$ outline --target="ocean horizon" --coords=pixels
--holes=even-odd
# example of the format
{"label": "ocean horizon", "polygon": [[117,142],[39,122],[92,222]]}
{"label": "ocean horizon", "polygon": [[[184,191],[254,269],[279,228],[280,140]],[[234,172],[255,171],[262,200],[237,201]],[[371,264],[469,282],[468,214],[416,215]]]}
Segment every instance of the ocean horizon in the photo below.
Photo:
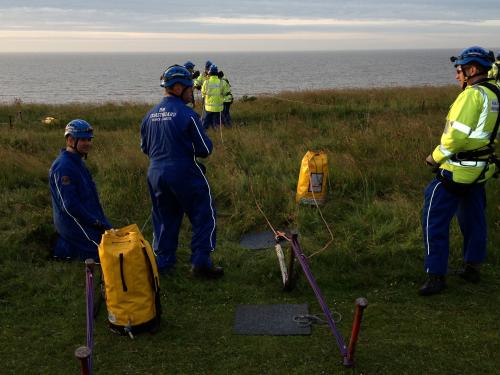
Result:
{"label": "ocean horizon", "polygon": [[183,64],[189,59],[196,64],[196,69],[203,71],[205,61],[209,60],[218,65],[230,82],[235,97],[267,94],[272,95],[280,92],[329,89],[428,86],[440,86],[454,84],[454,68],[448,58],[458,51],[449,49],[430,49],[424,50],[329,51],[283,52],[266,52],[168,53],[164,52],[142,53],[0,53],[0,102],[11,102],[17,99],[24,102],[58,104],[78,102],[100,103],[105,102],[136,102],[155,103],[161,98],[160,76],[166,67],[176,63]]}

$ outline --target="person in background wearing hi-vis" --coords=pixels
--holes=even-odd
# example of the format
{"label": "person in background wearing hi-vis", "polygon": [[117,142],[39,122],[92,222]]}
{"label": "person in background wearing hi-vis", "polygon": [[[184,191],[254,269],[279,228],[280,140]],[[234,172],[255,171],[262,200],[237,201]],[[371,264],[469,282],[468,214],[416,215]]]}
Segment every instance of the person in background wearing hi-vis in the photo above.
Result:
{"label": "person in background wearing hi-vis", "polygon": [[98,245],[105,230],[110,229],[111,225],[105,215],[100,203],[97,190],[91,175],[84,162],[92,146],[93,130],[89,123],[83,120],[75,119],[68,123],[65,128],[66,146],[51,166],[49,173],[50,188],[52,199],[54,225],[58,235],[52,255],[57,259],[69,259],[78,258],[82,260],[92,258],[98,261]]}
{"label": "person in background wearing hi-vis", "polygon": [[218,278],[224,275],[223,269],[213,265],[210,256],[216,245],[216,214],[210,187],[205,174],[205,167],[196,159],[208,157],[211,153],[213,147],[201,124],[198,114],[186,105],[192,98],[193,83],[190,72],[184,67],[175,65],[168,68],[163,75],[162,85],[165,89],[165,95],[161,102],[150,110],[143,119],[141,126],[141,149],[150,159],[147,180],[152,202],[152,217],[154,233],[153,245],[159,272],[163,274],[171,272],[175,266],[179,232],[183,217],[186,213],[192,225],[193,234],[191,244],[191,271],[194,276],[206,278]]}
{"label": "person in background wearing hi-vis", "polygon": [[492,67],[489,72],[488,75],[489,78],[493,78],[494,79],[498,82],[500,82],[500,53],[498,53],[496,57],[496,61],[493,63]]}
{"label": "person in background wearing hi-vis", "polygon": [[224,98],[228,93],[229,88],[218,76],[218,68],[214,63],[210,68],[208,72],[209,76],[204,82],[202,88],[202,94],[204,102],[204,107],[205,111],[203,119],[203,126],[206,130],[210,127],[215,128],[222,124],[222,114],[224,106]]}
{"label": "person in background wearing hi-vis", "polygon": [[419,295],[426,296],[440,293],[446,286],[449,251],[449,229],[452,218],[456,214],[463,237],[463,246],[464,268],[459,272],[459,276],[468,282],[476,283],[480,281],[480,265],[486,259],[487,227],[485,213],[486,205],[485,182],[493,176],[497,167],[498,161],[494,155],[495,141],[500,122],[499,115],[500,87],[487,74],[494,60],[494,53],[475,46],[463,50],[459,56],[450,58],[456,69],[456,78],[463,91],[458,96],[450,108],[440,145],[426,158],[426,162],[436,173],[436,178],[426,187],[422,221],[425,250],[425,270],[427,274],[427,281],[419,290]]}
{"label": "person in background wearing hi-vis", "polygon": [[203,73],[199,75],[195,78],[192,79],[194,80],[193,85],[194,89],[200,90],[201,91],[203,84],[206,79],[208,79],[209,74],[208,74],[210,67],[214,64],[209,60],[207,60],[205,64],[205,69]]}
{"label": "person in background wearing hi-vis", "polygon": [[[184,65],[185,68],[191,73],[193,81],[199,77],[200,73],[199,71],[194,71],[195,65],[193,62],[189,61],[187,61]],[[187,103],[187,104],[190,108],[194,108],[195,104],[194,91],[191,103]]]}
{"label": "person in background wearing hi-vis", "polygon": [[224,75],[223,71],[219,71],[218,76],[222,81],[225,87],[223,89],[226,94],[224,96],[223,111],[222,115],[223,119],[223,124],[228,127],[231,127],[232,123],[230,112],[230,107],[234,100],[231,91],[231,86],[228,80]]}
{"label": "person in background wearing hi-vis", "polygon": [[[193,77],[193,88],[201,92],[203,84],[208,78],[208,72],[210,67],[213,63],[209,60],[207,60],[205,64],[205,69],[203,73],[201,74],[197,74],[197,77]],[[204,98],[202,94],[201,100],[201,104],[202,112],[201,117],[203,118],[205,117],[205,113]]]}

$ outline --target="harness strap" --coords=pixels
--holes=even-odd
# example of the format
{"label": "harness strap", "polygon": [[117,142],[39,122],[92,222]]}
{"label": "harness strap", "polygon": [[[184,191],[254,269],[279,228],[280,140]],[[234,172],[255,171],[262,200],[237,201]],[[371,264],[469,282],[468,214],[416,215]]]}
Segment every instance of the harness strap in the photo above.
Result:
{"label": "harness strap", "polygon": [[[495,150],[494,148],[494,144],[500,125],[500,107],[493,131],[490,135],[489,142],[487,145],[475,150],[466,151],[462,151],[455,154],[449,159],[456,162],[467,161],[488,161],[492,156],[496,158],[494,154]],[[477,84],[484,87],[485,87],[492,91],[497,97],[500,106],[500,89],[495,85],[489,82],[481,82]],[[489,156],[488,158],[484,158],[484,156]]]}
{"label": "harness strap", "polygon": [[[483,179],[488,168],[490,164],[495,164],[497,171],[494,175],[495,178],[498,174],[498,167],[500,163],[495,154],[494,143],[499,129],[500,123],[500,90],[497,86],[492,84],[489,82],[481,82],[477,84],[484,87],[489,89],[496,95],[499,107],[498,109],[497,116],[494,128],[490,136],[489,140],[489,144],[485,146],[487,148],[483,149],[484,148],[469,151],[471,158],[475,158],[475,160],[473,159],[470,161],[476,161],[481,160],[486,162],[484,167],[479,175],[472,184],[474,184]],[[484,156],[488,155],[488,159],[478,159],[478,154],[482,154]],[[486,150],[490,150],[489,154],[485,153],[483,154]],[[465,153],[464,157],[468,157],[467,152],[463,152]]]}

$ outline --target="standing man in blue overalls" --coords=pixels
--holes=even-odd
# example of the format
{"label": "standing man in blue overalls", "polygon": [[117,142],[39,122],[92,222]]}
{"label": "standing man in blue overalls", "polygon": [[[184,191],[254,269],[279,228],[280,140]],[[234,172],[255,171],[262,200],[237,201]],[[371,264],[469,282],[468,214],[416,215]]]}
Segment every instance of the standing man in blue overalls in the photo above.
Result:
{"label": "standing man in blue overalls", "polygon": [[446,125],[439,144],[426,160],[427,164],[436,170],[436,178],[426,187],[422,221],[425,250],[425,270],[428,276],[426,283],[419,290],[420,295],[427,296],[439,293],[446,287],[445,277],[447,273],[449,250],[449,229],[452,218],[456,215],[463,235],[463,246],[464,268],[458,275],[468,282],[476,283],[480,281],[480,266],[486,258],[487,228],[485,213],[486,205],[485,182],[492,177],[495,172],[498,161],[494,155],[496,134],[500,123],[499,114],[500,88],[488,74],[494,60],[494,53],[475,46],[463,50],[459,56],[450,58],[456,69],[456,79],[463,90],[452,105],[447,116]]}
{"label": "standing man in blue overalls", "polygon": [[83,120],[75,119],[68,123],[65,129],[66,146],[52,165],[49,172],[50,187],[52,199],[54,225],[58,235],[53,254],[56,259],[70,259],[77,258],[84,260],[88,258],[99,259],[97,250],[103,231],[112,228],[102,209],[95,184],[84,162],[92,146],[93,130],[89,123]]}
{"label": "standing man in blue overalls", "polygon": [[155,252],[159,271],[168,274],[175,266],[179,231],[184,213],[187,215],[192,225],[193,234],[191,244],[191,271],[194,276],[205,278],[218,278],[224,275],[223,269],[213,265],[210,256],[216,245],[216,214],[209,184],[205,174],[204,166],[197,161],[197,157],[205,158],[212,153],[212,142],[205,133],[198,115],[186,105],[192,100],[193,83],[191,73],[184,67],[175,65],[168,68],[163,75],[162,85],[165,89],[165,95],[162,101],[148,112],[141,123],[141,149],[149,157],[148,184],[152,201],[152,215],[154,230],[153,248]]}

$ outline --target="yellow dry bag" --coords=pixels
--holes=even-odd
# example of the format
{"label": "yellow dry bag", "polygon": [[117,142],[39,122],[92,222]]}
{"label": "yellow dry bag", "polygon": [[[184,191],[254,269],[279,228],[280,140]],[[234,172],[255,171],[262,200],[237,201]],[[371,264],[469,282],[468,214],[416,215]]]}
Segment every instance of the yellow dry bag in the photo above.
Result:
{"label": "yellow dry bag", "polygon": [[315,200],[319,204],[325,203],[326,197],[326,185],[328,174],[328,161],[326,153],[322,151],[308,151],[304,156],[302,160],[301,165],[297,188],[296,199],[297,203],[310,204],[315,204]]}
{"label": "yellow dry bag", "polygon": [[159,326],[161,312],[159,278],[155,257],[150,244],[145,240],[136,224],[133,224],[117,230],[108,230],[103,234],[99,249],[99,254],[105,286],[108,319],[111,327],[119,332],[131,335],[138,332],[156,330]]}

